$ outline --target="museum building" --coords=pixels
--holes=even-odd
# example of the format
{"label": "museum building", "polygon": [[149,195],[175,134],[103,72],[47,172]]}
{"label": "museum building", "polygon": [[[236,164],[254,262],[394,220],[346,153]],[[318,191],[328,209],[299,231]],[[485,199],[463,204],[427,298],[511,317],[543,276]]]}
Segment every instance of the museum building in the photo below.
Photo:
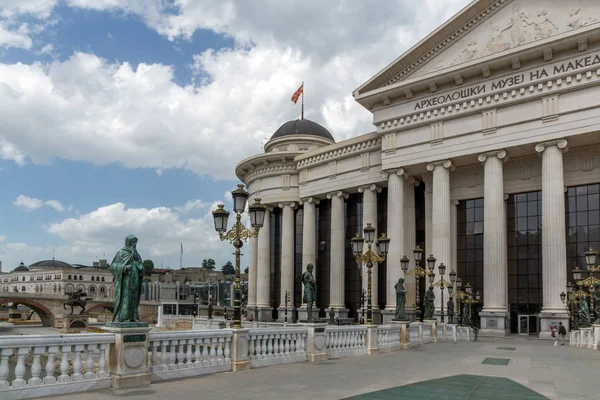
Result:
{"label": "museum building", "polygon": [[[357,318],[363,307],[367,275],[354,259],[349,241],[368,223],[392,239],[387,260],[373,267],[374,322],[387,322],[393,317],[396,299],[394,286],[400,277],[406,278],[408,293],[407,309],[414,319],[415,277],[402,271],[400,259],[406,254],[414,268],[413,249],[419,246],[446,266],[445,281],[453,270],[483,296],[476,309],[482,334],[526,333],[549,337],[551,325],[570,321],[567,309],[561,298],[575,266],[585,267],[584,254],[588,247],[600,248],[600,2],[593,0],[550,2],[543,0],[478,0],[469,5],[353,92],[354,99],[371,112],[376,130],[338,143],[326,127],[305,119],[284,123],[264,146],[264,152],[239,162],[235,174],[247,185],[251,198],[259,198],[268,206],[267,219],[257,238],[249,241],[249,309],[258,309],[261,320],[281,319],[289,292],[289,309],[302,307],[301,273],[309,262],[314,264],[317,287],[317,306],[322,315],[332,307],[338,316]],[[435,288],[436,306],[439,314],[442,305],[440,289]],[[427,280],[421,278],[419,290],[422,300]]]}

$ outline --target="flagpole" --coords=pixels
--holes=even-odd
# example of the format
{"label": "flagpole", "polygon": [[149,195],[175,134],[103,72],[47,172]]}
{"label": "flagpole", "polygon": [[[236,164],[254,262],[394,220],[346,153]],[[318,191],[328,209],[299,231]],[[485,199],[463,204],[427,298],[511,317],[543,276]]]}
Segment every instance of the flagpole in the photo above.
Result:
{"label": "flagpole", "polygon": [[[304,89],[302,89],[302,93],[301,92],[302,97],[302,101],[301,114],[301,118],[303,121],[304,117]],[[303,83],[302,81],[302,88],[303,88],[304,81]]]}
{"label": "flagpole", "polygon": [[182,243],[181,245],[180,260],[180,271],[182,267],[182,262],[183,250]]}

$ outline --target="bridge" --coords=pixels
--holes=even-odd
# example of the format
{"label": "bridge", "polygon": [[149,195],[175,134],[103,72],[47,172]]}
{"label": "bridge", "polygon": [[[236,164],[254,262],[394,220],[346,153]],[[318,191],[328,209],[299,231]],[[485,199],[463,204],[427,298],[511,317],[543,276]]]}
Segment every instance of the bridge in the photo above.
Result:
{"label": "bridge", "polygon": [[[63,315],[70,312],[70,307],[64,308],[63,304],[67,301],[68,295],[60,295],[35,293],[0,292],[0,305],[6,305],[10,303],[20,304],[29,308],[39,316],[43,326],[48,327],[59,327]],[[87,301],[86,314],[104,309],[114,312],[114,299],[106,298],[102,299],[95,299]],[[150,320],[156,318],[159,304],[159,302],[149,301],[141,301],[139,313],[142,320]],[[77,313],[80,309],[76,307],[73,313]]]}

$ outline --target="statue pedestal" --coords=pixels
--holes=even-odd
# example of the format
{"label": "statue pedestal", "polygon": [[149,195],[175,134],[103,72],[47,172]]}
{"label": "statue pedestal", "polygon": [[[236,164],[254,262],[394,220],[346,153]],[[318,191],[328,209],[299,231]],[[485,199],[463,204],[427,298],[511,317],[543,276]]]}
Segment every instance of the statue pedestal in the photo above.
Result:
{"label": "statue pedestal", "polygon": [[[308,316],[308,312],[305,306],[304,306],[298,309],[298,321],[302,321],[303,322],[308,321],[309,317]],[[315,320],[319,319],[319,311],[318,307],[316,310],[313,306],[312,312],[312,316],[313,320]],[[289,317],[288,320],[289,322]]]}
{"label": "statue pedestal", "polygon": [[66,334],[74,334],[79,333],[82,331],[87,331],[89,324],[89,315],[85,314],[64,314],[63,317],[63,325],[60,332]]}
{"label": "statue pedestal", "polygon": [[315,362],[326,361],[328,358],[325,331],[327,324],[323,323],[299,323],[299,325],[307,327],[308,331],[306,343],[306,350],[307,360],[310,362]]}
{"label": "statue pedestal", "polygon": [[592,348],[595,350],[600,350],[600,324],[592,324],[593,340],[593,344]]}
{"label": "statue pedestal", "polygon": [[392,319],[391,324],[397,325],[398,323],[401,327],[400,334],[400,347],[405,350],[411,348],[409,327],[411,322],[407,320],[396,320]]}
{"label": "statue pedestal", "polygon": [[423,323],[423,329],[429,329],[430,331],[430,342],[434,342],[433,343],[437,342],[437,320],[433,319],[434,320],[424,320]]}
{"label": "statue pedestal", "polygon": [[151,383],[151,376],[148,365],[148,334],[151,329],[146,322],[128,322],[116,323],[112,322],[102,328],[105,332],[115,333],[115,342],[111,344],[108,350],[108,371],[112,379],[112,388],[123,388],[147,385]]}

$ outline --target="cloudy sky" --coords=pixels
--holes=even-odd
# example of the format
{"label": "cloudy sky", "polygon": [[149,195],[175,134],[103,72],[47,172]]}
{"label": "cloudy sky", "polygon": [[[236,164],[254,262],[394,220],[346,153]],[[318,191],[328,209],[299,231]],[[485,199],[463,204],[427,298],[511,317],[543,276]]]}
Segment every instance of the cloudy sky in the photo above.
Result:
{"label": "cloudy sky", "polygon": [[467,0],[360,0],[314,0],[292,1],[268,0],[0,0],[0,257],[7,272],[23,261],[27,264],[52,257],[72,263],[89,264],[105,255],[110,261],[129,232],[139,236],[141,255],[167,267],[179,268],[180,242],[184,246],[183,266],[198,266],[203,258],[216,258],[218,267],[231,258],[231,246],[220,243],[214,232],[210,212],[218,202],[228,202],[227,193],[237,185],[233,167],[243,158],[261,152],[263,143],[282,123],[299,117],[300,109],[289,100],[301,82],[305,82],[306,116],[326,126],[339,141],[371,131],[371,114],[354,102],[350,92],[471,1]]}

